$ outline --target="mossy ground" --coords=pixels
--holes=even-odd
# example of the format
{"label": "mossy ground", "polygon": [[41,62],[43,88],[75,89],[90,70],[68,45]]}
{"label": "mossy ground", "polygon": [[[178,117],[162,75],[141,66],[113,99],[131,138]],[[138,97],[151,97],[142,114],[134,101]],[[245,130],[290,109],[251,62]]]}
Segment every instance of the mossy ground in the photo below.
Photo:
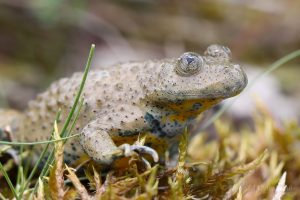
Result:
{"label": "mossy ground", "polygon": [[[286,180],[287,187],[283,199],[292,199],[300,197],[298,188],[300,183],[298,179],[300,161],[299,156],[300,151],[299,147],[300,127],[294,123],[289,123],[279,128],[267,111],[261,108],[260,113],[255,116],[255,130],[246,128],[236,131],[231,128],[232,123],[221,120],[215,122],[216,136],[213,140],[207,140],[209,133],[199,133],[188,142],[188,133],[183,134],[179,149],[180,153],[176,167],[170,168],[160,165],[153,165],[149,168],[139,161],[139,156],[132,158],[129,165],[123,169],[111,170],[101,174],[101,170],[92,163],[88,163],[81,167],[81,171],[86,173],[76,173],[75,169],[67,166],[63,161],[63,141],[55,142],[55,162],[51,168],[49,176],[32,180],[29,186],[24,192],[23,198],[27,199],[31,196],[36,199],[75,199],[79,197],[83,199],[271,199],[274,195],[280,178],[286,171],[287,175]],[[7,185],[3,184],[4,179],[1,175],[1,192],[3,197],[13,197]],[[7,167],[8,172],[25,168],[17,167],[11,169]],[[54,133],[54,139],[59,139],[58,129]],[[37,191],[32,192],[37,181]],[[16,191],[20,190],[21,185],[16,185]],[[4,165],[9,167],[10,159]],[[9,173],[11,176],[16,173]]]}

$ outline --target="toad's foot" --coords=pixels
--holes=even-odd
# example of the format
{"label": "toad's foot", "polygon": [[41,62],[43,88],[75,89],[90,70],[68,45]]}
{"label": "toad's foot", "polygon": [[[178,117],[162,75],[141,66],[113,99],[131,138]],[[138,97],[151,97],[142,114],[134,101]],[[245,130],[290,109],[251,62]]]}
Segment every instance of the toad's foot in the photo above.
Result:
{"label": "toad's foot", "polygon": [[110,165],[120,158],[132,156],[136,152],[140,154],[149,154],[153,158],[154,162],[158,162],[159,158],[157,152],[153,149],[149,147],[137,144],[130,145],[126,143],[120,146],[116,146],[116,145],[110,136],[107,126],[110,127],[111,125],[102,124],[97,121],[93,121],[86,126],[83,130],[80,136],[80,143],[85,152],[98,163],[106,165]]}
{"label": "toad's foot", "polygon": [[152,156],[154,162],[158,162],[159,158],[159,157],[156,151],[153,149],[149,147],[141,145],[136,145],[124,144],[118,147],[123,150],[124,150],[124,155],[127,157],[132,156],[134,152],[137,152],[143,154],[150,154],[148,155]]}

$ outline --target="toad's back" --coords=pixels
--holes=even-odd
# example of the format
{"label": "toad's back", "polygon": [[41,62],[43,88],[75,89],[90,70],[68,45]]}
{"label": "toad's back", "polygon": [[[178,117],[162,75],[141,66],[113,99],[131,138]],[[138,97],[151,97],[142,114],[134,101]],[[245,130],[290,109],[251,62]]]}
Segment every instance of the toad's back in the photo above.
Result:
{"label": "toad's back", "polygon": [[[130,111],[128,105],[137,105],[140,99],[144,97],[144,93],[137,81],[138,74],[143,74],[142,70],[154,73],[150,68],[157,68],[155,60],[146,62],[134,62],[117,65],[107,70],[90,71],[84,87],[83,95],[84,101],[81,111],[74,129],[73,134],[80,133],[84,126],[95,119],[102,119],[103,122],[108,121],[117,123],[129,117],[127,112],[131,115],[136,112],[140,112],[140,109],[135,110],[135,106],[130,106]],[[39,94],[35,100],[30,102],[28,108],[24,113],[24,117],[14,135],[18,141],[43,141],[48,140],[51,132],[53,128],[53,124],[59,110],[61,109],[61,117],[57,124],[60,131],[66,118],[73,105],[77,93],[79,88],[83,73],[75,73],[69,78],[64,78],[54,83],[43,93]],[[66,146],[66,157],[74,158],[78,158],[83,152],[76,139],[69,142]]]}
{"label": "toad's back", "polygon": [[[65,147],[66,161],[73,161],[87,154],[96,161],[103,164],[110,164],[123,157],[131,155],[131,151],[138,151],[144,153],[149,153],[157,160],[155,151],[151,148],[161,152],[163,145],[168,146],[169,142],[182,132],[183,128],[193,122],[193,119],[203,111],[222,100],[237,94],[246,86],[247,82],[246,76],[238,65],[231,63],[230,52],[227,48],[217,45],[211,45],[203,56],[193,53],[185,53],[179,58],[141,62],[134,62],[117,65],[105,70],[91,71],[88,76],[83,93],[84,102],[75,127],[72,134],[81,133],[80,137],[69,140]],[[49,139],[50,134],[53,127],[53,122],[60,108],[62,112],[58,123],[60,130],[72,106],[82,78],[83,73],[76,73],[71,77],[62,79],[52,84],[47,91],[39,95],[36,100],[29,103],[29,107],[13,126],[12,132],[14,140],[37,141]],[[140,145],[132,145],[138,135],[148,133],[147,147]]]}

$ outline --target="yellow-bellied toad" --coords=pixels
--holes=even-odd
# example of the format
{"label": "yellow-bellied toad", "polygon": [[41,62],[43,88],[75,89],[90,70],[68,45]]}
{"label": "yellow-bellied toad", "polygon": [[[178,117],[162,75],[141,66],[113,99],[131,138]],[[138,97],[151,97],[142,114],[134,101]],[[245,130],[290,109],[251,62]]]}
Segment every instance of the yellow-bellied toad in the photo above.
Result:
{"label": "yellow-bellied toad", "polygon": [[[111,165],[116,160],[122,157],[130,155],[132,151],[151,154],[156,162],[159,158],[156,152],[160,155],[165,151],[168,146],[178,139],[185,127],[192,123],[199,114],[222,100],[239,94],[245,87],[247,83],[247,78],[240,66],[231,62],[231,54],[228,48],[218,45],[210,45],[202,56],[191,52],[184,53],[178,58],[119,64],[105,70],[91,71],[88,76],[83,94],[84,104],[74,130],[72,134],[81,133],[80,137],[68,140],[65,147],[65,160],[72,162],[86,154],[101,164]],[[13,120],[12,129],[13,140],[24,141],[37,141],[49,139],[55,117],[58,110],[62,108],[60,129],[72,105],[82,77],[82,73],[76,73],[71,77],[62,79],[52,84],[47,91],[39,95],[36,100],[30,102],[27,110],[17,118]],[[145,145],[132,145],[140,134],[148,134]],[[0,118],[7,117],[3,113]]]}

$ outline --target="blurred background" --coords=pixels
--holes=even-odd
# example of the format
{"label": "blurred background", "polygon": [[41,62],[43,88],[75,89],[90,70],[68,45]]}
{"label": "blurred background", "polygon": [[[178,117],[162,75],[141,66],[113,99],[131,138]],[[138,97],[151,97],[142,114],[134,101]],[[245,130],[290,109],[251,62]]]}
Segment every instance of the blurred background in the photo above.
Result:
{"label": "blurred background", "polygon": [[[70,1],[52,0],[0,0],[0,107],[10,107],[20,109],[24,109],[29,100],[34,98],[37,93],[43,91],[54,80],[84,69],[89,49],[92,42],[97,45],[92,67],[93,69],[119,62],[178,56],[185,51],[192,51],[203,53],[207,46],[213,43],[223,44],[231,49],[234,61],[244,65],[250,80],[261,73],[276,60],[300,48],[300,1],[292,0],[288,1],[268,0],[215,0],[120,0],[92,1],[74,0]],[[300,66],[300,59],[297,58],[269,75],[257,81],[249,91],[238,98],[228,113],[238,119],[244,119],[251,116],[255,110],[257,101],[261,102],[266,105],[272,114],[283,121],[292,119],[299,120],[300,112]]]}

